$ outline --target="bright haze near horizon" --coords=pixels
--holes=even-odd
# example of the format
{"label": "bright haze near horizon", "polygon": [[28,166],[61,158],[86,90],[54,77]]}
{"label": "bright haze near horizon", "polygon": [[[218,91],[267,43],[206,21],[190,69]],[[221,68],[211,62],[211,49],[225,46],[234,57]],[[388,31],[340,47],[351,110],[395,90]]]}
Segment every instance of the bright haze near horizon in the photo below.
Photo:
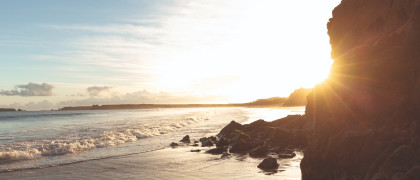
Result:
{"label": "bright haze near horizon", "polygon": [[3,0],[0,7],[0,107],[22,108],[28,110],[42,110],[67,106],[74,106],[98,104],[151,103],[238,103],[277,96],[287,97],[294,89],[302,87],[311,88],[328,76],[331,64],[329,39],[326,25],[333,9],[340,0],[321,1],[303,0],[292,1],[268,0],[158,0],[154,1],[142,0],[38,0]]}

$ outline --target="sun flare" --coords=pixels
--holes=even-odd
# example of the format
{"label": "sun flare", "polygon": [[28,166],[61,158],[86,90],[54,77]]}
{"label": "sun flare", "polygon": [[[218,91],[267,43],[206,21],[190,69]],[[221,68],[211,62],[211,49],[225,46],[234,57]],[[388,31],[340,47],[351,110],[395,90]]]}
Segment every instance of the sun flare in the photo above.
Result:
{"label": "sun flare", "polygon": [[[183,92],[194,89],[196,94],[207,94],[228,96],[229,100],[245,102],[256,98],[278,96],[286,96],[294,90],[301,87],[310,88],[327,78],[331,64],[329,39],[325,27],[328,18],[325,14],[324,25],[311,23],[316,17],[298,16],[292,21],[286,14],[297,14],[277,1],[267,1],[267,3],[258,3],[252,1],[241,2],[240,8],[233,8],[238,4],[222,3],[225,11],[217,11],[223,14],[225,18],[219,19],[215,25],[212,19],[201,19],[193,27],[177,26],[170,28],[179,31],[187,31],[193,36],[203,31],[208,32],[214,37],[210,39],[201,39],[206,42],[186,49],[178,49],[172,56],[164,58],[166,63],[160,65],[160,72],[163,72],[159,83],[164,84],[173,91]],[[212,17],[213,11],[202,10],[199,15]],[[308,23],[298,26],[293,22],[299,20]],[[195,11],[190,13],[194,15]]]}

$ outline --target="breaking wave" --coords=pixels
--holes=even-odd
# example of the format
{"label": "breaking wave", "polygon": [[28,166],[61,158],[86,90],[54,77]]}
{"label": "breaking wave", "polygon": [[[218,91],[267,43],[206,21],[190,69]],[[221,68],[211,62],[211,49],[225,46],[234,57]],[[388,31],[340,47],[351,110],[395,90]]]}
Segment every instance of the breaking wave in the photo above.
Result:
{"label": "breaking wave", "polygon": [[128,127],[96,132],[87,136],[82,133],[90,130],[82,129],[78,133],[70,134],[53,139],[49,139],[37,140],[29,142],[17,142],[10,144],[6,144],[0,145],[0,164],[5,164],[20,161],[36,159],[45,156],[55,156],[81,152],[99,148],[110,147],[129,142],[133,142],[141,139],[160,135],[175,131],[178,129],[201,121],[208,120],[208,117],[191,117],[178,120],[167,120],[148,122]]}

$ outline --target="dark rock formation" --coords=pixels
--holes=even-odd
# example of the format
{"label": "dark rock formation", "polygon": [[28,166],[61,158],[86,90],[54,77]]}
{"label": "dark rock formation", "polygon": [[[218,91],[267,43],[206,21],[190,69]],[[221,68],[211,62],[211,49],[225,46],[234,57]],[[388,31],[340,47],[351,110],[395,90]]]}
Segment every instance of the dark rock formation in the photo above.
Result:
{"label": "dark rock formation", "polygon": [[194,149],[196,150],[190,150],[190,152],[200,152],[202,150],[198,149]]}
{"label": "dark rock formation", "polygon": [[189,135],[187,135],[184,137],[183,138],[180,142],[187,143],[191,143]]}
{"label": "dark rock formation", "polygon": [[233,145],[231,149],[228,151],[231,153],[243,153],[248,151],[252,149],[254,147],[246,141],[242,139],[240,140],[234,144]]}
{"label": "dark rock formation", "polygon": [[277,169],[279,166],[279,164],[278,164],[276,159],[271,157],[268,157],[264,159],[257,167],[264,170],[268,170]]}
{"label": "dark rock formation", "polygon": [[213,136],[210,136],[209,139],[213,142],[217,142],[217,137]]}
{"label": "dark rock formation", "polygon": [[170,145],[171,147],[175,147],[180,145],[179,144],[174,142],[173,141]]}
{"label": "dark rock formation", "polygon": [[216,143],[216,147],[222,147],[230,145],[229,144],[228,140],[224,137],[222,138],[218,141]]}
{"label": "dark rock formation", "polygon": [[214,142],[209,138],[203,137],[205,138],[200,138],[200,142],[202,143],[202,147],[204,147],[213,146],[214,144]]}
{"label": "dark rock formation", "polygon": [[224,144],[219,147],[227,146],[231,146],[229,152],[234,153],[247,154],[248,152],[251,157],[266,157],[268,153],[284,153],[288,149],[303,149],[308,143],[308,139],[311,133],[311,126],[307,126],[309,122],[305,116],[297,115],[293,115],[282,119],[276,120],[272,122],[267,122],[263,120],[258,120],[250,124],[242,125],[233,121],[223,128],[217,136],[220,140],[215,144]]}
{"label": "dark rock formation", "polygon": [[310,143],[305,150],[305,154],[301,163],[302,179],[385,179],[410,177],[417,177],[418,173],[415,169],[420,165],[420,36],[420,0],[342,0],[341,4],[334,9],[333,17],[327,25],[332,49],[331,55],[334,60],[329,79],[317,86],[309,96],[306,108],[306,115],[311,121],[314,128]]}
{"label": "dark rock formation", "polygon": [[214,148],[207,151],[206,153],[209,153],[214,155],[223,154],[225,152],[227,152],[227,147],[216,147],[218,148]]}
{"label": "dark rock formation", "polygon": [[286,153],[280,154],[277,156],[281,159],[292,158],[296,156],[296,154],[292,152],[293,153]]}
{"label": "dark rock formation", "polygon": [[264,146],[259,146],[255,148],[249,152],[250,157],[258,158],[259,157],[266,157],[269,151],[268,146],[262,145]]}

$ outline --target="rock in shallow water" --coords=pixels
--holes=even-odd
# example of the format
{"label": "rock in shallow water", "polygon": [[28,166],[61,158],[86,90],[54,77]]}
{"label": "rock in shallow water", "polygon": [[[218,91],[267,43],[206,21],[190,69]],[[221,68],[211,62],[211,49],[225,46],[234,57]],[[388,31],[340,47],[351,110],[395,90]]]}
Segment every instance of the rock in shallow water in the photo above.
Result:
{"label": "rock in shallow water", "polygon": [[202,147],[207,147],[215,145],[214,144],[214,142],[209,138],[205,138],[203,139],[203,138],[199,140],[202,142]]}
{"label": "rock in shallow water", "polygon": [[296,156],[296,154],[294,153],[291,153],[287,154],[280,154],[277,156],[281,159],[292,158]]}
{"label": "rock in shallow water", "polygon": [[237,153],[246,152],[251,149],[253,148],[252,145],[247,142],[243,140],[240,140],[240,141],[233,145],[231,149],[228,151],[232,153]]}
{"label": "rock in shallow water", "polygon": [[221,147],[230,145],[229,144],[227,138],[223,137],[218,141],[216,143],[216,147]]}
{"label": "rock in shallow water", "polygon": [[221,157],[221,159],[224,159],[230,156],[231,156],[231,154],[226,152],[224,152]]}
{"label": "rock in shallow water", "polygon": [[257,167],[264,170],[270,170],[277,169],[279,166],[278,162],[277,164],[277,159],[270,157],[266,158],[257,166]]}
{"label": "rock in shallow water", "polygon": [[207,151],[206,153],[209,153],[215,155],[221,154],[227,151],[227,147],[216,147],[218,148],[214,148]]}
{"label": "rock in shallow water", "polygon": [[262,146],[257,147],[250,151],[249,156],[250,154],[250,157],[258,158],[259,157],[263,157],[267,156],[267,155],[269,151],[268,152],[268,147],[264,145]]}
{"label": "rock in shallow water", "polygon": [[189,135],[187,135],[179,142],[187,143],[191,143]]}

